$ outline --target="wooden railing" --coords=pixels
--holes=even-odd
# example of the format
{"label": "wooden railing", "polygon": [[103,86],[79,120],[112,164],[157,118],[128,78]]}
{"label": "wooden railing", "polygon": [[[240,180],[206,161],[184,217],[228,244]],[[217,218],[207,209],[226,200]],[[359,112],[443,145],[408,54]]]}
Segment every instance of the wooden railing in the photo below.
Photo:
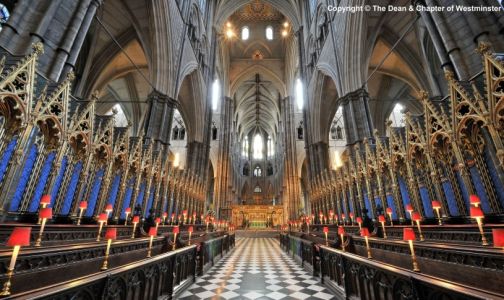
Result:
{"label": "wooden railing", "polygon": [[318,273],[319,267],[318,260],[313,253],[315,244],[311,241],[303,239],[299,237],[285,235],[281,233],[280,237],[281,243],[284,248],[287,252],[290,252],[294,259],[298,261],[301,265],[305,267],[312,272],[314,276]]}
{"label": "wooden railing", "polygon": [[15,295],[12,298],[45,299],[145,299],[156,299],[161,296],[171,299],[177,292],[177,288],[183,285],[185,281],[192,281],[195,275],[196,244],[174,251],[109,270],[80,278],[76,280],[55,285],[27,293]]}
{"label": "wooden railing", "polygon": [[[503,299],[500,294],[453,282],[438,277],[415,272],[379,261],[371,260],[348,252],[344,252],[312,242],[314,248],[312,261],[318,264],[316,275],[321,277],[322,281],[340,298],[351,299],[468,299]],[[303,256],[310,254],[301,252],[306,248],[301,245],[310,242],[287,234],[282,234],[280,240],[282,248],[290,254]],[[302,253],[292,253],[292,249]]]}
{"label": "wooden railing", "polygon": [[[426,241],[458,244],[462,244],[466,245],[471,244],[475,246],[481,245],[481,236],[478,228],[476,224],[453,225],[454,224],[440,226],[436,225],[422,225],[422,232]],[[409,224],[405,225],[386,226],[386,232],[389,239],[402,239],[403,229],[405,227],[411,227]],[[484,231],[487,242],[492,243],[492,229],[500,228],[504,228],[504,224],[484,224]],[[318,225],[311,225],[310,228],[311,233],[317,234],[323,236],[322,227],[326,226],[329,227],[330,232],[337,232],[337,225],[333,224],[327,225]],[[345,229],[348,234],[359,234],[359,227],[356,225],[352,226],[346,225]],[[376,235],[383,238],[383,232],[380,224],[376,223],[375,228]],[[414,230],[418,233],[416,226],[414,226]]]}
{"label": "wooden railing", "polygon": [[[200,243],[196,243],[176,250],[156,255],[151,258],[143,259],[104,271],[84,276],[68,281],[51,285],[21,293],[16,293],[8,299],[137,299],[142,300],[157,299],[162,296],[166,300],[177,296],[186,288],[193,283],[199,268],[198,262],[203,255],[210,261],[215,261],[219,259],[234,246],[234,234],[226,235]],[[213,249],[207,253],[202,249]]]}
{"label": "wooden railing", "polygon": [[233,234],[231,235],[225,235],[202,243],[198,258],[198,274],[202,274],[211,267],[215,264],[216,260],[218,260],[226,253],[235,245],[235,235]]}

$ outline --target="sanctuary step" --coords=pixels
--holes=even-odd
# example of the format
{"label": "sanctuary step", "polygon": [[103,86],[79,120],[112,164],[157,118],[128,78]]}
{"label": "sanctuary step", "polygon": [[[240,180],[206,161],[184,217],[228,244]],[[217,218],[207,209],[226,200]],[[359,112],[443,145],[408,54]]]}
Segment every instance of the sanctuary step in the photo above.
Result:
{"label": "sanctuary step", "polygon": [[278,238],[280,232],[277,230],[268,230],[266,229],[262,230],[258,230],[251,229],[247,230],[237,230],[235,231],[237,239],[238,238]]}

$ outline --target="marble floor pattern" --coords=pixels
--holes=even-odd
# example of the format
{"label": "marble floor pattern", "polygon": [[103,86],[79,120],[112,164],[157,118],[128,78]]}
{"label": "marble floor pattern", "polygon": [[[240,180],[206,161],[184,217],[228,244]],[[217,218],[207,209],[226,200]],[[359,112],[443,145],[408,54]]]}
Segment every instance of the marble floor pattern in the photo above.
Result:
{"label": "marble floor pattern", "polygon": [[212,268],[203,277],[198,277],[195,283],[178,298],[183,300],[196,299],[309,299],[335,299],[328,289],[320,284],[320,280],[310,275],[289,256],[282,251],[277,239],[269,238],[244,238],[237,240],[235,249]]}

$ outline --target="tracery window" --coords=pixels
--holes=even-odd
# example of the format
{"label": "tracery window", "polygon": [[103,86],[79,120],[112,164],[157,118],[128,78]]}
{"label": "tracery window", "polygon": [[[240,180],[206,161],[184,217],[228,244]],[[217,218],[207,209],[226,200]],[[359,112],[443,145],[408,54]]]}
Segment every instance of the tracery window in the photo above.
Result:
{"label": "tracery window", "polygon": [[249,176],[250,174],[250,167],[248,163],[246,163],[243,168],[243,170],[242,174],[245,176]]}
{"label": "tracery window", "polygon": [[268,157],[273,157],[274,155],[274,146],[271,136],[268,136],[267,147],[267,153]]}
{"label": "tracery window", "polygon": [[317,3],[317,0],[309,0],[310,16],[312,16],[315,11]]}
{"label": "tracery window", "polygon": [[242,28],[241,35],[241,39],[244,40],[244,41],[249,39],[250,33],[249,27],[245,26]]}
{"label": "tracery window", "polygon": [[273,40],[273,27],[271,26],[267,26],[266,29],[266,33],[265,31],[266,37],[266,39],[269,40]]}
{"label": "tracery window", "polygon": [[117,103],[104,115],[115,115],[115,126],[118,127],[127,127],[128,125],[128,121],[126,116],[123,110],[121,105],[118,103]]}
{"label": "tracery window", "polygon": [[206,0],[199,0],[199,5],[201,12],[202,16],[203,15],[205,14],[206,6]]}
{"label": "tracery window", "polygon": [[399,103],[397,103],[394,107],[390,115],[389,114],[389,119],[392,123],[392,127],[405,127],[405,121],[404,106]]}
{"label": "tracery window", "polygon": [[262,175],[262,168],[261,170],[260,166],[256,166],[253,173],[254,177],[261,177]]}
{"label": "tracery window", "polygon": [[297,129],[297,134],[298,140],[303,140],[304,136],[303,135],[303,126],[301,122],[299,126]]}
{"label": "tracery window", "polygon": [[214,125],[213,124],[212,131],[212,140],[217,140],[218,130],[216,126]]}
{"label": "tracery window", "polygon": [[270,163],[268,163],[267,168],[267,174],[265,175],[269,176],[272,176],[273,174],[273,165]]}
{"label": "tracery window", "polygon": [[342,140],[346,137],[344,137],[344,132],[343,128],[344,128],[343,116],[342,107],[340,106],[336,112],[336,113],[333,120],[330,131],[330,138],[333,140]]}
{"label": "tracery window", "polygon": [[262,159],[263,157],[263,140],[262,136],[258,133],[254,136],[253,145],[253,158],[256,159]]}
{"label": "tracery window", "polygon": [[249,152],[249,145],[248,136],[245,136],[245,137],[242,143],[242,155],[243,157],[247,157]]}
{"label": "tracery window", "polygon": [[297,77],[295,86],[296,98],[296,103],[299,110],[302,110],[304,101],[303,96],[303,85],[299,77],[298,79]]}
{"label": "tracery window", "polygon": [[219,102],[220,94],[220,84],[219,79],[215,79],[212,85],[212,108],[215,112],[217,110]]}
{"label": "tracery window", "polygon": [[179,129],[177,125],[173,128],[172,136],[172,140],[178,140],[179,138]]}
{"label": "tracery window", "polygon": [[260,186],[256,186],[254,189],[254,193],[261,193],[262,191],[261,187]]}
{"label": "tracery window", "polygon": [[0,32],[2,29],[2,24],[7,22],[10,16],[10,12],[9,11],[6,7],[5,5],[0,3]]}

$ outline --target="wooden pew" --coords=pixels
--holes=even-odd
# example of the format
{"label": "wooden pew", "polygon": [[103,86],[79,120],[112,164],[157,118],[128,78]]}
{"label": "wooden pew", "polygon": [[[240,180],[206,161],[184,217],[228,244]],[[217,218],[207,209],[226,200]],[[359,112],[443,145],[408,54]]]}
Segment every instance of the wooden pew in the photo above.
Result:
{"label": "wooden pew", "polygon": [[[400,241],[385,241],[392,244],[403,244],[408,251],[405,255],[388,251],[378,255],[376,249],[372,248],[373,259],[366,259],[366,251],[363,245],[356,245],[355,249],[349,248],[357,253],[345,252],[313,242],[314,251],[312,260],[315,264],[316,275],[321,277],[324,283],[342,298],[359,299],[396,299],[400,298],[415,299],[502,299],[501,287],[492,288],[492,284],[499,286],[497,275],[482,287],[481,282],[487,280],[488,276],[473,273],[473,268],[465,267],[466,278],[472,277],[472,281],[465,283],[459,279],[455,281],[448,280],[444,277],[431,275],[433,272],[422,270],[422,264],[420,265],[421,273],[411,271],[411,262],[408,245]],[[287,234],[281,234],[281,241],[282,248],[293,255],[300,255],[293,252],[297,250],[304,251],[300,244],[310,242]],[[423,266],[428,269],[437,266],[437,272],[454,266],[440,266],[441,262],[435,262]],[[353,245],[364,241],[361,237],[350,236]],[[380,242],[384,240],[371,238],[369,243]],[[318,239],[319,237],[311,235],[310,239]]]}
{"label": "wooden pew", "polygon": [[[91,274],[99,270],[104,258],[106,245],[106,241],[98,242],[93,242],[46,246],[37,248],[33,247],[23,248],[18,257],[13,278],[12,291],[17,293],[64,281],[73,278]],[[146,256],[149,242],[149,238],[141,238],[117,240],[113,243],[110,251],[109,266],[117,266],[133,262]],[[166,233],[153,239],[152,255],[172,250],[172,244],[168,241],[172,239],[171,233]],[[6,273],[11,254],[11,249],[4,249],[0,254],[0,280],[6,281]],[[192,243],[202,243],[206,240],[216,238],[226,233],[224,232],[215,232],[194,236]],[[178,246],[187,244],[187,233],[182,231]]]}
{"label": "wooden pew", "polygon": [[218,238],[202,242],[203,246],[197,243],[172,251],[160,254],[147,259],[143,257],[133,262],[110,268],[105,271],[98,271],[77,278],[42,286],[36,289],[17,293],[8,298],[37,299],[93,299],[97,298],[142,299],[157,299],[161,296],[167,299],[177,298],[188,286],[194,282],[198,269],[198,264],[201,259],[201,250],[205,248],[205,244],[219,243],[224,246],[217,252],[213,253],[211,259],[216,260],[221,257],[234,246],[234,234],[229,235],[225,234]]}

